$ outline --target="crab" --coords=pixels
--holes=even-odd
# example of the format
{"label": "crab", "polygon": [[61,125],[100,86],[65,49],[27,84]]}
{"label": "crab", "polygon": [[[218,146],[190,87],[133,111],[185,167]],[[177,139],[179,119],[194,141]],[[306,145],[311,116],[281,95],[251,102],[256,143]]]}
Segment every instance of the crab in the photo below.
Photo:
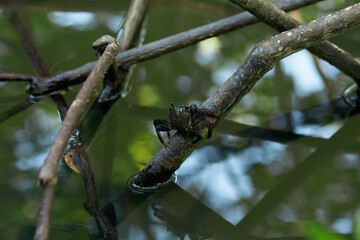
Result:
{"label": "crab", "polygon": [[156,119],[153,121],[156,132],[158,137],[160,141],[163,145],[167,146],[164,141],[160,133],[165,130],[169,139],[170,137],[170,130],[176,130],[180,132],[190,132],[198,138],[191,143],[195,144],[200,141],[203,137],[199,131],[208,128],[207,137],[205,138],[211,138],[212,133],[213,125],[208,119],[210,117],[214,118],[218,118],[215,114],[208,110],[202,108],[198,108],[196,104],[184,107],[184,105],[176,106],[171,102],[172,107],[169,111],[169,121],[164,119]]}

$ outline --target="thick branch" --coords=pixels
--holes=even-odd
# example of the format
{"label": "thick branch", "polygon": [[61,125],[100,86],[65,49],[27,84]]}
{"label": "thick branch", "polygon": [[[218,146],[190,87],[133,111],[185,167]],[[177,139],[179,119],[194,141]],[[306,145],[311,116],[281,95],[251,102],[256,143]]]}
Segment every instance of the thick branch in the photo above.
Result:
{"label": "thick branch", "polygon": [[[215,126],[220,119],[224,117],[251,89],[255,84],[265,73],[271,69],[276,62],[285,57],[300,50],[311,46],[323,40],[327,39],[360,24],[360,3],[355,5],[316,20],[308,24],[277,35],[256,45],[244,62],[230,78],[215,93],[202,104],[202,107],[207,109],[221,117],[214,122]],[[190,143],[196,138],[190,134],[176,133],[171,139],[167,147],[162,147],[135,180],[136,184],[144,186],[154,185],[167,180],[190,154],[198,146]]]}
{"label": "thick branch", "polygon": [[[265,0],[230,0],[244,9],[252,13],[259,19],[280,32],[292,29],[301,25],[301,23],[296,20],[274,5],[270,2]],[[323,42],[308,48],[310,52],[333,65],[346,74],[354,79],[360,87],[360,60],[355,58],[349,53],[345,51],[329,41]]]}
{"label": "thick branch", "polygon": [[[142,46],[138,48],[134,48],[119,54],[116,58],[116,62],[119,66],[126,67],[133,64],[155,58],[177,50],[194,44],[200,41],[244,27],[254,23],[258,22],[258,19],[249,13],[245,12],[209,24],[156,41]],[[44,83],[40,82],[34,81],[30,89],[30,93],[34,95],[41,95],[66,88],[72,85],[78,84],[84,81],[95,64],[95,62],[90,62],[76,69],[62,73],[46,79]],[[290,11],[319,1],[321,0],[286,0],[286,1],[274,3],[285,11]]]}

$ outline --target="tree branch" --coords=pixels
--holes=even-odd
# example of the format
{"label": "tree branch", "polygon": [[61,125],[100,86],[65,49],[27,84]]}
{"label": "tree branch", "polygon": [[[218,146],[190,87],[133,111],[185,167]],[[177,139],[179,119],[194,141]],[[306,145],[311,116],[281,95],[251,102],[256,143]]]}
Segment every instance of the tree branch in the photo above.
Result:
{"label": "tree branch", "polygon": [[[57,182],[57,167],[70,136],[72,132],[75,128],[87,103],[88,103],[96,87],[114,60],[119,48],[118,44],[115,40],[107,46],[104,53],[96,64],[71,105],[55,138],[51,146],[47,157],[39,172],[38,179],[39,183],[45,188],[52,188]],[[39,224],[34,239],[48,239],[48,229],[43,227],[39,228]],[[51,208],[44,214],[39,216],[38,223],[44,218],[50,218],[51,214]],[[52,201],[48,204],[52,205]],[[42,208],[39,212],[43,212]]]}
{"label": "tree branch", "polygon": [[[274,64],[284,57],[348,30],[360,23],[360,3],[334,13],[328,15],[310,23],[279,34],[256,45],[244,62],[230,78],[209,98],[202,105],[201,107],[209,110],[220,118],[213,120],[214,126],[246,95],[263,75],[272,68]],[[191,133],[181,133],[177,132],[171,139],[167,147],[162,147],[135,179],[134,183],[140,186],[151,186],[165,181],[180,167],[182,163],[195,149],[198,144],[190,144],[196,139]]]}
{"label": "tree branch", "polygon": [[[124,52],[119,53],[116,59],[117,66],[125,68],[133,64],[155,58],[180,49],[194,44],[200,41],[229,32],[249,25],[258,22],[258,19],[249,13],[245,12],[230,17],[183,32],[151,43],[146,44],[138,48],[134,48]],[[78,84],[84,81],[95,64],[95,62],[91,62],[73,70],[67,71],[45,79],[43,83],[36,79],[30,87],[30,93],[34,95],[41,95],[67,88],[69,86]],[[276,2],[275,4],[285,11],[290,11],[319,1],[321,0],[285,0],[287,1]]]}
{"label": "tree branch", "polygon": [[[269,26],[281,32],[297,27],[302,24],[296,20],[274,5],[271,2],[263,0],[229,0],[232,2],[240,6],[244,9],[252,13],[259,19],[265,23]],[[340,48],[334,44],[328,41],[323,42],[318,44],[310,47],[308,49],[310,52],[333,65],[346,74],[354,79],[358,86],[360,86],[360,60],[355,58],[349,53]]]}
{"label": "tree branch", "polygon": [[[57,183],[57,165],[67,144],[72,131],[74,130],[86,105],[90,100],[90,98],[95,89],[97,84],[108,70],[110,66],[114,64],[115,57],[119,49],[119,43],[113,39],[113,42],[108,44],[104,52],[95,66],[88,78],[83,85],[73,103],[67,113],[60,129],[51,146],[50,151],[43,165],[40,170],[38,178],[45,191]],[[81,159],[83,177],[87,195],[87,200],[84,206],[96,220],[98,227],[105,239],[121,239],[106,217],[100,209],[96,194],[96,187],[90,164],[84,145],[79,145],[78,152]],[[127,28],[139,28],[130,24],[136,24],[140,25],[144,15],[147,4],[147,0],[134,0],[129,10],[129,16],[133,16],[140,13],[141,15],[140,22],[131,18],[134,22],[127,24]],[[129,38],[133,39],[135,37],[128,33],[127,37],[122,40],[129,44]],[[42,239],[41,228],[38,227],[39,234],[35,235],[35,239]],[[110,81],[117,81],[120,79],[112,78],[117,75],[112,74]],[[47,218],[51,213],[51,208],[48,208]],[[142,8],[136,8],[140,4]],[[109,102],[114,103],[113,99]],[[112,92],[106,91],[106,94]],[[112,86],[111,82],[107,82]]]}
{"label": "tree branch", "polygon": [[24,74],[6,73],[0,73],[0,81],[3,82],[7,81],[12,82],[17,82],[15,81],[24,82],[30,82],[30,83],[34,82],[37,78],[34,76]]}

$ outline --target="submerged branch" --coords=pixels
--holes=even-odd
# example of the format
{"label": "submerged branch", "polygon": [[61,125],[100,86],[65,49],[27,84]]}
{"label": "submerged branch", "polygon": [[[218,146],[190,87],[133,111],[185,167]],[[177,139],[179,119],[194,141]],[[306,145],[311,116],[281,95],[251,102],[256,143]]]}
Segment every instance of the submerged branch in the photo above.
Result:
{"label": "submerged branch", "polygon": [[[244,9],[252,13],[259,19],[271,27],[275,29],[280,32],[292,29],[301,25],[302,24],[290,16],[270,2],[265,0],[230,0]],[[358,86],[360,86],[360,60],[355,58],[349,53],[340,48],[334,44],[328,41],[323,42],[315,45],[308,48],[310,52],[333,65],[346,74],[354,79]]]}
{"label": "submerged branch", "polygon": [[[284,57],[348,30],[360,23],[360,4],[356,4],[352,6],[318,19],[308,24],[279,34],[256,45],[244,62],[230,78],[209,98],[202,105],[201,107],[209,110],[220,117],[213,122],[214,126],[246,95],[263,75],[272,68],[274,64]],[[166,181],[181,165],[186,158],[194,151],[198,144],[190,144],[197,138],[189,133],[184,134],[178,132],[171,138],[167,147],[162,147],[135,179],[134,182],[140,186],[151,186]]]}
{"label": "submerged branch", "polygon": [[[131,49],[124,52],[119,53],[116,59],[117,66],[125,68],[131,65],[140,62],[155,58],[189,46],[203,40],[229,32],[249,25],[258,22],[258,19],[249,13],[245,12],[208,24],[156,41],[144,45],[140,47]],[[41,95],[67,88],[69,86],[78,84],[84,81],[94,66],[96,62],[90,62],[76,69],[64,72],[48,78],[44,82],[34,81],[30,88],[30,93],[34,95]],[[319,1],[321,0],[288,0],[274,3],[279,7],[285,11],[290,11]]]}

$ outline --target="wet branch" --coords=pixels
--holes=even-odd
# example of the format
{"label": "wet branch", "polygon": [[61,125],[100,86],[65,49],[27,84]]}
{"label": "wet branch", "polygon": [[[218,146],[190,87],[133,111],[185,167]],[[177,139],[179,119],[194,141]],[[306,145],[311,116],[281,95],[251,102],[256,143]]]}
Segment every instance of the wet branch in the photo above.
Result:
{"label": "wet branch", "polygon": [[[275,29],[280,32],[292,29],[301,25],[301,23],[296,20],[274,5],[270,2],[265,0],[229,0],[232,2],[240,6],[244,9],[252,13],[259,19],[271,27]],[[334,44],[328,41],[323,42],[315,45],[308,48],[310,52],[333,65],[346,74],[354,79],[358,86],[360,86],[360,60],[351,56],[351,54],[345,51]]]}
{"label": "wet branch", "polygon": [[[247,11],[221,20],[192,29],[188,31],[173,35],[163,39],[146,44],[140,47],[131,49],[124,52],[119,53],[116,59],[117,66],[125,68],[131,65],[137,63],[158,57],[186,47],[194,44],[200,41],[229,32],[249,25],[258,22],[258,19],[249,13]],[[34,95],[41,95],[67,88],[69,86],[78,84],[84,81],[94,66],[96,62],[90,62],[76,69],[64,72],[48,78],[44,78],[44,82],[39,81],[40,79],[34,78],[34,80],[30,87],[30,93]],[[321,0],[287,0],[274,3],[285,11],[290,11],[319,1]]]}
{"label": "wet branch", "polygon": [[[246,95],[263,75],[272,68],[274,64],[283,58],[302,49],[309,47],[352,28],[360,23],[360,3],[334,13],[328,15],[310,23],[279,34],[256,45],[244,62],[230,78],[209,98],[201,106],[211,111],[220,118],[213,120],[214,126]],[[166,181],[181,165],[186,158],[194,151],[198,144],[191,144],[196,138],[189,133],[181,133],[177,132],[171,139],[167,147],[162,147],[141,172],[134,181],[137,185],[144,186],[151,186]]]}

